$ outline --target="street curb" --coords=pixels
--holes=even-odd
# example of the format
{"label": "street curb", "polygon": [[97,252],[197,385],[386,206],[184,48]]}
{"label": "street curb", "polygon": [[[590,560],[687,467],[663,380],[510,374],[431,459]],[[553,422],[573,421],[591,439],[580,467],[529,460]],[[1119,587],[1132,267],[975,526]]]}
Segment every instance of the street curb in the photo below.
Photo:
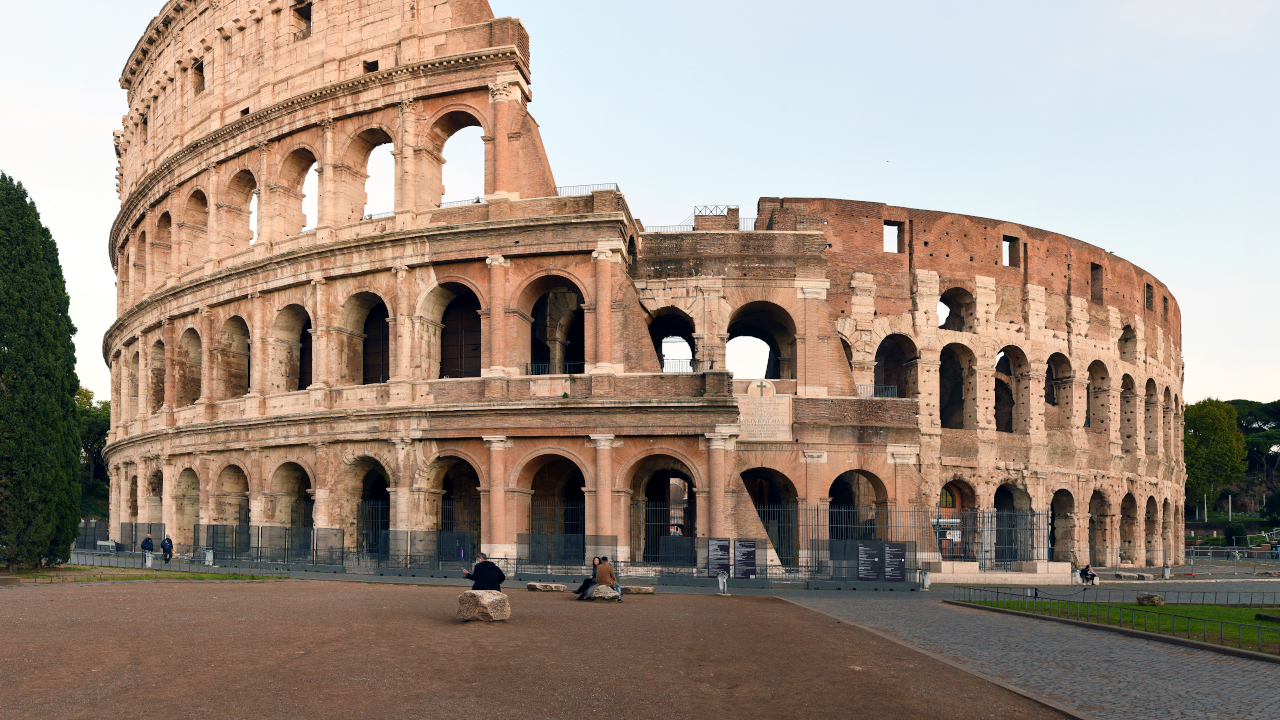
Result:
{"label": "street curb", "polygon": [[1024,689],[974,670],[947,658],[916,646],[879,630],[861,625],[829,613],[802,605],[786,597],[773,596],[805,610],[829,617],[839,622],[853,626],[950,666],[987,682],[1019,695],[1078,720],[1097,720],[1093,716],[1069,707],[1047,697]]}
{"label": "street curb", "polygon": [[1021,611],[975,604],[952,600],[942,600],[946,604],[1055,622],[1085,628],[1116,633],[1139,639],[1162,642],[1241,658],[1261,661],[1280,665],[1280,655],[1273,655],[1237,648],[1170,636],[1066,618],[1060,618]]}

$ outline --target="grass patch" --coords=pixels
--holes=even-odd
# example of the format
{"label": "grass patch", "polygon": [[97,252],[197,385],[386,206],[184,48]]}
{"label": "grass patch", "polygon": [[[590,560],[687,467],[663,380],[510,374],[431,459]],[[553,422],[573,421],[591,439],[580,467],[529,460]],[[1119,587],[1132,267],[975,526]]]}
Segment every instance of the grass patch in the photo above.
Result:
{"label": "grass patch", "polygon": [[278,579],[278,576],[231,573],[187,572],[157,569],[119,568],[67,565],[54,568],[20,571],[15,574],[26,582],[38,584],[51,584],[85,582],[103,582],[153,580],[198,581],[221,580],[261,580]]}
{"label": "grass patch", "polygon": [[1271,614],[1279,611],[1262,609],[1211,605],[1170,605],[1150,607],[1124,603],[1099,603],[1012,599],[1008,600],[973,601],[973,604],[1017,610],[1042,615],[1080,620],[1164,635],[1168,635],[1274,654],[1280,651],[1280,623],[1256,620],[1255,615],[1260,612]]}

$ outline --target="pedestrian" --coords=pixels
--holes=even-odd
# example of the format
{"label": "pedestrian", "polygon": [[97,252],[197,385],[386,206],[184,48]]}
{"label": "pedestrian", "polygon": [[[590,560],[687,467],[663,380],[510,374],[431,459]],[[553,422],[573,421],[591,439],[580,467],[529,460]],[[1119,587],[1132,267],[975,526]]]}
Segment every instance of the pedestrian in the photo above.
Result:
{"label": "pedestrian", "polygon": [[501,591],[501,584],[506,580],[505,575],[497,565],[489,561],[485,553],[476,554],[477,562],[472,572],[464,574],[464,578],[473,580],[472,590],[488,590]]}
{"label": "pedestrian", "polygon": [[617,577],[613,568],[609,563],[607,556],[601,556],[599,565],[596,572],[596,579],[597,583],[611,587],[618,593],[617,602],[623,603],[621,589]]}
{"label": "pedestrian", "polygon": [[1096,584],[1097,575],[1092,568],[1090,564],[1087,564],[1078,572],[1084,585],[1092,585]]}
{"label": "pedestrian", "polygon": [[154,544],[151,535],[147,534],[140,546],[144,553],[144,567],[151,567],[152,557],[154,550]]}
{"label": "pedestrian", "polygon": [[166,538],[161,543],[161,547],[164,557],[164,564],[168,565],[173,555],[174,545],[170,535],[166,535]]}
{"label": "pedestrian", "polygon": [[587,592],[596,582],[596,574],[601,561],[601,557],[593,557],[592,564],[592,574],[584,580],[578,589],[574,591],[578,596],[577,600],[581,601],[585,600],[585,596]]}

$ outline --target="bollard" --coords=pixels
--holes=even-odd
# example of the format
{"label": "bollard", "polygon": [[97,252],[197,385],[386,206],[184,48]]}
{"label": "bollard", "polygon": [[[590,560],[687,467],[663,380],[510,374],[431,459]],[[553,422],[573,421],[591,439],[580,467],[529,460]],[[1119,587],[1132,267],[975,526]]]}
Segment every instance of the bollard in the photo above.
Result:
{"label": "bollard", "polygon": [[147,550],[144,554],[144,568],[151,568],[152,566],[153,553]]}
{"label": "bollard", "polygon": [[720,594],[724,595],[727,594],[727,588],[728,572],[720,571],[717,576],[718,583]]}
{"label": "bollard", "polygon": [[921,591],[927,591],[930,589],[931,583],[929,574],[929,570],[921,570]]}
{"label": "bollard", "polygon": [[214,562],[214,552],[207,548],[204,552],[204,564],[207,566],[213,566]]}
{"label": "bollard", "polygon": [[1171,568],[1167,563],[1163,568],[1163,579],[1167,580],[1171,578]]}

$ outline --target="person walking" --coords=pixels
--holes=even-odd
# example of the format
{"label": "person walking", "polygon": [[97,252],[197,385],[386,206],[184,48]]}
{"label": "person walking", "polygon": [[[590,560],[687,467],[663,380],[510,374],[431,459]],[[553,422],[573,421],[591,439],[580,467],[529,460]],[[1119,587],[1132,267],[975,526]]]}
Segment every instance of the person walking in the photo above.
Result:
{"label": "person walking", "polygon": [[161,548],[163,552],[164,560],[164,564],[168,565],[173,555],[174,545],[170,535],[166,535],[166,538],[161,543]]}
{"label": "person walking", "polygon": [[488,590],[501,591],[501,584],[506,580],[505,575],[500,568],[490,561],[485,553],[476,554],[477,562],[472,572],[464,574],[464,578],[473,580],[472,590]]}
{"label": "person walking", "polygon": [[601,557],[593,557],[592,564],[592,574],[584,580],[578,589],[574,591],[578,596],[577,600],[584,601],[586,593],[596,582],[596,574],[601,561]]}
{"label": "person walking", "polygon": [[597,568],[596,573],[596,579],[597,583],[611,587],[618,593],[617,602],[623,603],[621,589],[616,574],[612,566],[609,564],[607,555],[600,558],[600,564]]}
{"label": "person walking", "polygon": [[154,550],[154,544],[151,535],[147,534],[140,546],[144,553],[144,567],[150,568],[152,564],[152,558]]}

